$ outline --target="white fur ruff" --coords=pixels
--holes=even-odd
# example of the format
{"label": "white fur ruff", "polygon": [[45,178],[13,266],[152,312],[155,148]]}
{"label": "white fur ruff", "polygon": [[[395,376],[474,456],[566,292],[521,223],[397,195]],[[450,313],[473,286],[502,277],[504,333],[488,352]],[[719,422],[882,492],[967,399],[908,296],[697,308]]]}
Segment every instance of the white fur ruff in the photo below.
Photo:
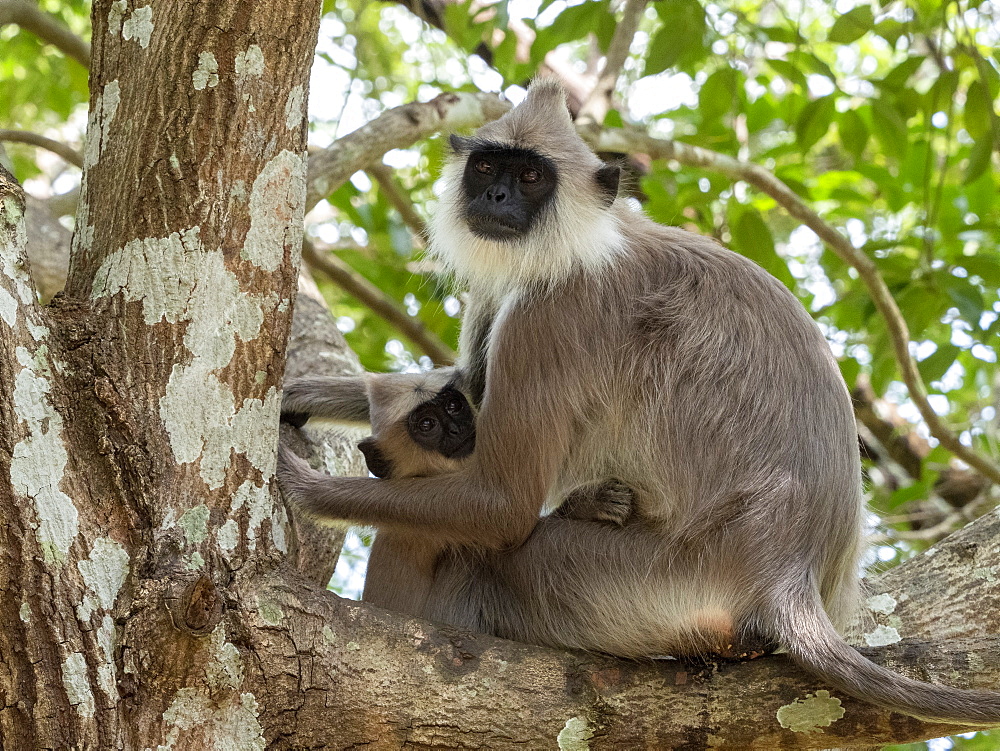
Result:
{"label": "white fur ruff", "polygon": [[[525,238],[514,241],[496,241],[478,237],[469,230],[463,215],[463,208],[467,201],[461,190],[463,162],[454,162],[446,167],[442,175],[446,186],[430,228],[430,252],[447,266],[476,293],[498,301],[533,285],[558,283],[577,270],[599,272],[610,265],[625,250],[619,221],[607,208],[599,205],[570,205],[564,191],[557,188],[553,201]],[[560,220],[556,217],[573,217],[573,221]]]}

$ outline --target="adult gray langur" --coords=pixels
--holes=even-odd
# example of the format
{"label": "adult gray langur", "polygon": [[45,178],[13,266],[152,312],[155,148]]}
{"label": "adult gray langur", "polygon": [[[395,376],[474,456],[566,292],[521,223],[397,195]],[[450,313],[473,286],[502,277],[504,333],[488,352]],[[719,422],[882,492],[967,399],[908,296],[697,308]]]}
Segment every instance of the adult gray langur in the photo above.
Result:
{"label": "adult gray langur", "polygon": [[[626,656],[757,652],[779,643],[801,667],[848,695],[924,719],[987,725],[1000,723],[1000,694],[961,690],[914,681],[869,662],[839,636],[858,609],[863,506],[856,428],[848,392],[823,336],[793,294],[761,268],[710,239],[654,223],[617,196],[618,169],[604,165],[575,133],[560,86],[542,79],[516,109],[467,138],[453,137],[454,158],[443,172],[447,187],[432,225],[432,249],[469,288],[471,303],[463,324],[460,363],[479,411],[475,452],[455,471],[436,476],[385,480],[327,477],[283,452],[278,480],[300,506],[317,516],[406,530],[453,545],[479,549],[489,566],[460,562],[442,572],[436,597],[448,621],[543,645],[585,648]],[[634,519],[621,527],[539,515],[558,507],[575,489],[616,477],[633,491]],[[539,608],[547,615],[532,620],[520,617]]]}

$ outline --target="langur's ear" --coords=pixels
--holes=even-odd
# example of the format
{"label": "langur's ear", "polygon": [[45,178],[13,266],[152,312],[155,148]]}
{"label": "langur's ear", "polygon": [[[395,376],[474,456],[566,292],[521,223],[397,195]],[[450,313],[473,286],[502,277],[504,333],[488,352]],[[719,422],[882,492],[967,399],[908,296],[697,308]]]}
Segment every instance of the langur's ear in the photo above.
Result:
{"label": "langur's ear", "polygon": [[393,464],[384,454],[379,448],[374,437],[368,437],[358,443],[358,447],[364,455],[369,472],[376,477],[384,479],[391,476],[393,468]]}
{"label": "langur's ear", "polygon": [[457,154],[465,154],[472,151],[472,139],[466,138],[453,134],[449,136],[449,142],[453,151]]}
{"label": "langur's ear", "polygon": [[621,168],[617,165],[605,165],[598,170],[596,174],[596,180],[600,195],[605,200],[605,206],[610,206],[617,197],[621,173]]}

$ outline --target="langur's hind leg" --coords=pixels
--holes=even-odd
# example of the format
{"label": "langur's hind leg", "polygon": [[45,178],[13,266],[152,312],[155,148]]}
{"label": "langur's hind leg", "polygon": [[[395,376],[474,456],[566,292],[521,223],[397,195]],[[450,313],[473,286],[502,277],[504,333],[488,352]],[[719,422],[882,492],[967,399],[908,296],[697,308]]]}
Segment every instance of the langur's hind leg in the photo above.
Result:
{"label": "langur's hind leg", "polygon": [[435,568],[440,551],[438,547],[419,537],[388,530],[380,530],[377,534],[370,553],[362,600],[380,607],[418,617],[423,614],[433,584]]}

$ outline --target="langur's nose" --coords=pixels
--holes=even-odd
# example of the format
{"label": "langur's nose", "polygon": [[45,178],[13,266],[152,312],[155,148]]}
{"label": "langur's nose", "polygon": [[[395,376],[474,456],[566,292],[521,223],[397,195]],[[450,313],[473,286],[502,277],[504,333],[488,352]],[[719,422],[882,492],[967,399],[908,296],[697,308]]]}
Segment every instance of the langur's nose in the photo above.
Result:
{"label": "langur's nose", "polygon": [[489,187],[486,192],[486,198],[497,203],[503,203],[506,199],[506,192],[503,188],[497,187]]}

